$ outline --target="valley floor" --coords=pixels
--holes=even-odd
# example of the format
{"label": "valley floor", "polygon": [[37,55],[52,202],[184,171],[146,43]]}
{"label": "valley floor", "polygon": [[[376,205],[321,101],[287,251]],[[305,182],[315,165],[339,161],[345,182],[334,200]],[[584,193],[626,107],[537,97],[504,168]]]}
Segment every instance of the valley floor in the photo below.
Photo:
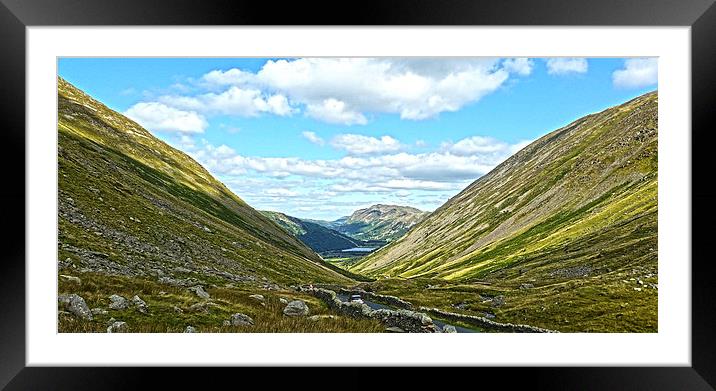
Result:
{"label": "valley floor", "polygon": [[[62,333],[93,332],[104,332],[116,322],[124,322],[120,332],[161,333],[182,333],[190,326],[197,332],[316,333],[332,333],[339,332],[362,333],[384,332],[385,326],[375,320],[333,315],[325,303],[310,295],[290,290],[267,290],[252,286],[205,286],[205,291],[210,297],[205,299],[186,287],[173,286],[142,278],[79,272],[75,270],[61,270],[59,280],[59,294],[75,294],[83,298],[87,307],[93,310],[91,321],[69,313],[63,305],[59,305],[58,331]],[[298,299],[308,306],[310,313],[306,316],[286,316],[283,312],[288,303]],[[109,309],[112,294],[121,296],[127,300],[127,309]],[[250,318],[253,324],[231,325],[233,314],[242,314]],[[147,305],[143,308],[131,301],[135,295]],[[262,295],[264,300],[257,299],[251,295]],[[241,320],[246,318],[234,317]]]}
{"label": "valley floor", "polygon": [[524,324],[564,332],[657,332],[658,280],[656,275],[643,274],[615,273],[611,275],[578,278],[537,287],[527,283],[520,286],[503,286],[487,282],[457,283],[436,279],[383,279],[370,283],[361,284],[362,288],[377,293],[399,297],[419,307],[430,307],[461,314],[485,317],[499,323]]}

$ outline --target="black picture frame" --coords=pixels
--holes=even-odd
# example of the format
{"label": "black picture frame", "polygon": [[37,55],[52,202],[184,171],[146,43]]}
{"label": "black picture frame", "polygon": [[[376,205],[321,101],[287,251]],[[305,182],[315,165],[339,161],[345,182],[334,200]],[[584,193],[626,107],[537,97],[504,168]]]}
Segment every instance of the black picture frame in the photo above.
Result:
{"label": "black picture frame", "polygon": [[[675,389],[686,390],[713,389],[716,385],[716,311],[713,278],[708,242],[716,231],[714,227],[716,194],[708,181],[716,165],[707,148],[712,148],[715,131],[711,129],[710,115],[716,105],[716,7],[713,0],[523,0],[485,1],[386,0],[286,2],[277,8],[273,2],[246,1],[136,0],[110,1],[74,0],[0,0],[0,48],[2,52],[0,87],[2,99],[2,134],[6,149],[1,155],[4,181],[1,196],[5,229],[1,267],[0,322],[0,386],[9,389],[93,389],[136,388],[145,384],[141,375],[150,372],[145,368],[69,368],[25,367],[25,213],[27,209],[25,187],[25,50],[27,26],[128,25],[402,25],[659,26],[691,26],[692,102],[692,205],[692,249],[692,309],[692,367],[604,368],[483,368],[469,374],[473,379],[488,371],[491,378],[499,376],[501,385],[528,385],[532,388],[559,389]],[[173,381],[185,382],[185,375],[179,377],[165,376],[166,387]],[[685,260],[667,260],[671,262],[689,262]]]}

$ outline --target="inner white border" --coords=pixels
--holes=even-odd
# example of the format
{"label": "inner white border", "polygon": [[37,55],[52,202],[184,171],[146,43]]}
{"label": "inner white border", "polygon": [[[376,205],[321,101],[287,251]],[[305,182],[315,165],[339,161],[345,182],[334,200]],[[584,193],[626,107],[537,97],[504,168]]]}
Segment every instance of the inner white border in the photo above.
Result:
{"label": "inner white border", "polygon": [[[31,27],[27,29],[27,257],[26,261],[27,281],[27,365],[224,365],[247,364],[466,364],[493,365],[690,365],[690,321],[691,317],[690,278],[690,29],[686,27],[652,28],[510,28],[506,27],[414,28],[295,28],[252,28],[218,27],[207,28],[51,27]],[[659,56],[659,333],[650,334],[205,334],[56,334],[56,196],[57,192],[56,63],[57,56],[176,56],[268,57],[307,56],[562,56],[608,57]]]}

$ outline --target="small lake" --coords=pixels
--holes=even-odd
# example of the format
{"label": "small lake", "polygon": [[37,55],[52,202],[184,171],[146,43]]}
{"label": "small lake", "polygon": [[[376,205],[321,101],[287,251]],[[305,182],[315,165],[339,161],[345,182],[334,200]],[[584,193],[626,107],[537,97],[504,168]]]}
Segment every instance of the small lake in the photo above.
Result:
{"label": "small lake", "polygon": [[343,252],[369,252],[374,250],[377,248],[371,247],[356,247],[347,249],[340,250]]}

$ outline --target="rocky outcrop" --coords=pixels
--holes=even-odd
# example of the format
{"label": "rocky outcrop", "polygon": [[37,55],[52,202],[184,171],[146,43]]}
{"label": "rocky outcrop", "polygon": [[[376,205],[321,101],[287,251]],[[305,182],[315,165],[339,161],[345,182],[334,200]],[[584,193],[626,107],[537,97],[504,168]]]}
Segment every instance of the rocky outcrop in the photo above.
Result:
{"label": "rocky outcrop", "polygon": [[64,309],[76,316],[82,319],[89,320],[93,319],[92,313],[82,297],[78,295],[74,294],[63,294],[58,296],[58,302],[62,305]]}
{"label": "rocky outcrop", "polygon": [[115,321],[111,323],[111,324],[107,329],[107,333],[127,332],[127,326],[126,322],[120,321]]}
{"label": "rocky outcrop", "polygon": [[455,327],[451,325],[449,325],[445,324],[442,330],[443,333],[457,333],[457,331]]}
{"label": "rocky outcrop", "polygon": [[236,313],[231,316],[230,323],[233,326],[253,326],[254,324],[254,320],[250,317],[247,315],[240,313]]}
{"label": "rocky outcrop", "polygon": [[432,314],[441,318],[455,321],[459,321],[478,326],[482,328],[514,333],[556,333],[557,331],[550,330],[528,325],[505,323],[498,323],[483,317],[468,315],[454,313],[440,310],[436,308],[420,307],[420,310]]}
{"label": "rocky outcrop", "polygon": [[124,297],[114,294],[109,297],[110,301],[109,308],[111,309],[118,310],[122,310],[127,308],[129,304],[127,300]]}
{"label": "rocky outcrop", "polygon": [[298,300],[290,301],[283,310],[283,314],[287,316],[305,316],[309,315],[309,309],[305,302]]}
{"label": "rocky outcrop", "polygon": [[145,314],[148,313],[148,306],[146,302],[139,297],[139,296],[135,295],[131,300],[132,304],[136,307],[138,311]]}
{"label": "rocky outcrop", "polygon": [[189,290],[194,292],[197,296],[205,300],[210,298],[210,295],[204,290],[202,286],[198,285],[193,287],[189,288]]}
{"label": "rocky outcrop", "polygon": [[265,306],[265,298],[263,295],[257,294],[248,295],[250,296],[248,297],[258,302],[262,305]]}

